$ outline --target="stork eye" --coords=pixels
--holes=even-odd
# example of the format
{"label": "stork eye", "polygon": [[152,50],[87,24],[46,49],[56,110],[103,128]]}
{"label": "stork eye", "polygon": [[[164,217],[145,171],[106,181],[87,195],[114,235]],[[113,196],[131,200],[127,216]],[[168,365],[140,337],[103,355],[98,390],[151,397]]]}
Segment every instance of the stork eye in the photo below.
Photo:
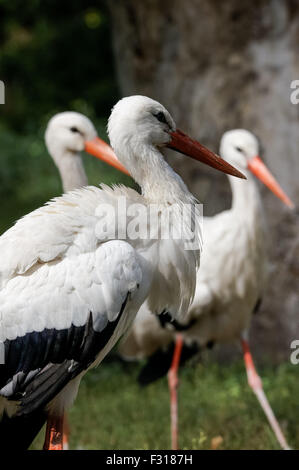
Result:
{"label": "stork eye", "polygon": [[236,150],[241,153],[243,152],[242,148],[241,148],[237,146],[238,147],[235,147]]}
{"label": "stork eye", "polygon": [[77,127],[74,127],[74,126],[70,128],[71,132],[75,133],[79,133],[80,132]]}
{"label": "stork eye", "polygon": [[154,115],[158,120],[159,121],[162,123],[168,124],[166,119],[164,113],[160,111],[160,113],[159,111],[156,115],[155,113]]}

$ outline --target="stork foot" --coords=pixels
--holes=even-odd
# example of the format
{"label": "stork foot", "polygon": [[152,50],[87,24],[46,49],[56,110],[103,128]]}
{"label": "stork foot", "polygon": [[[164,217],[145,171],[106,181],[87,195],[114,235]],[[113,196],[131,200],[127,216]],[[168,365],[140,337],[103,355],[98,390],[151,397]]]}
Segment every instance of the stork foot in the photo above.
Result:
{"label": "stork foot", "polygon": [[69,444],[70,428],[67,413],[64,414],[63,431],[63,450],[69,450]]}

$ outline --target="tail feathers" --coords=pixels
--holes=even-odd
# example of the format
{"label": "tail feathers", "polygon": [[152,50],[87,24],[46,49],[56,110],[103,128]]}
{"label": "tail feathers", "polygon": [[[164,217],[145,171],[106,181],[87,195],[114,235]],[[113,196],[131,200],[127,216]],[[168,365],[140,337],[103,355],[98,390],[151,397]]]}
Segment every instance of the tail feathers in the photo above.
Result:
{"label": "tail feathers", "polygon": [[38,410],[28,415],[20,416],[9,418],[5,413],[0,421],[0,450],[27,450],[39,432],[46,421],[47,416],[44,410]]}
{"label": "tail feathers", "polygon": [[[138,376],[138,383],[142,386],[146,386],[155,381],[167,375],[171,365],[174,351],[174,343],[171,343],[169,347],[165,350],[160,350],[156,351],[153,355],[148,358],[147,362],[140,372]],[[185,364],[188,360],[199,352],[199,348],[197,344],[188,346],[184,343],[182,350],[180,361],[180,367]]]}

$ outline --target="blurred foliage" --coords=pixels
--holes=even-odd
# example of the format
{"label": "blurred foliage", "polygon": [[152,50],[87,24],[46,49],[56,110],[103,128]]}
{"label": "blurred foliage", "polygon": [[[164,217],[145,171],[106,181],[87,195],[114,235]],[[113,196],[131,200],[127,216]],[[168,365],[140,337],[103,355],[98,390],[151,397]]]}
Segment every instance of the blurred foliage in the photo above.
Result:
{"label": "blurred foliage", "polygon": [[[1,152],[0,163],[0,193],[1,201],[0,234],[14,223],[18,218],[40,206],[53,197],[62,194],[62,187],[59,174],[45,146],[42,127],[32,136],[22,136],[0,126]],[[134,184],[132,179],[122,174],[115,169],[87,154],[82,156],[88,177],[89,184],[96,185],[100,183],[110,184],[120,182],[129,185]],[[96,119],[94,122],[101,138],[106,139],[105,120]]]}
{"label": "blurred foliage", "polygon": [[[43,140],[44,131],[49,118],[57,112],[67,110],[79,111],[87,115],[99,129],[101,135],[106,139],[105,124],[111,108],[119,96],[115,78],[108,13],[104,1],[75,0],[71,2],[63,2],[56,0],[29,0],[25,2],[18,0],[0,0],[0,78],[5,84],[6,104],[0,106],[0,194],[2,205],[0,232],[5,229],[18,217],[41,204],[53,196],[62,193],[58,174],[45,148]],[[90,162],[90,157],[86,157],[89,173],[93,177],[91,183],[116,181],[119,177],[118,173],[97,162]]]}
{"label": "blurred foliage", "polygon": [[114,76],[109,23],[104,1],[77,0],[70,2],[63,2],[56,0],[28,0],[24,2],[17,0],[0,0],[0,40],[1,44],[0,57],[1,78],[6,85],[6,104],[1,111],[1,119],[16,131],[25,132],[36,132],[36,122],[44,123],[53,113],[70,108],[89,114],[91,118],[107,115],[118,94]]}

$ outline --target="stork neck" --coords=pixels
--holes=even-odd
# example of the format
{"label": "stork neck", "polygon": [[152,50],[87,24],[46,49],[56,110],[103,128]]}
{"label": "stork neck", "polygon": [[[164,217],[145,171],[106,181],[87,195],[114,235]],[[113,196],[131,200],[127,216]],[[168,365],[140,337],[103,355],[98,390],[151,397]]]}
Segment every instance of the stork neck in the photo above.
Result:
{"label": "stork neck", "polygon": [[54,160],[59,170],[62,181],[63,188],[64,192],[76,189],[87,185],[88,183],[87,178],[82,161],[81,154],[68,151],[61,155],[54,158]]}
{"label": "stork neck", "polygon": [[247,179],[246,181],[236,178],[232,176],[228,176],[232,191],[232,210],[237,213],[239,217],[244,217],[251,221],[251,216],[256,216],[257,214],[262,212],[262,207],[261,200],[257,184],[252,174],[248,171],[241,170],[246,175]]}
{"label": "stork neck", "polygon": [[138,150],[135,146],[134,155],[126,165],[135,180],[141,187],[143,196],[151,203],[167,204],[182,203],[193,203],[195,199],[179,175],[168,165],[163,156],[157,148],[153,146],[142,147]]}

